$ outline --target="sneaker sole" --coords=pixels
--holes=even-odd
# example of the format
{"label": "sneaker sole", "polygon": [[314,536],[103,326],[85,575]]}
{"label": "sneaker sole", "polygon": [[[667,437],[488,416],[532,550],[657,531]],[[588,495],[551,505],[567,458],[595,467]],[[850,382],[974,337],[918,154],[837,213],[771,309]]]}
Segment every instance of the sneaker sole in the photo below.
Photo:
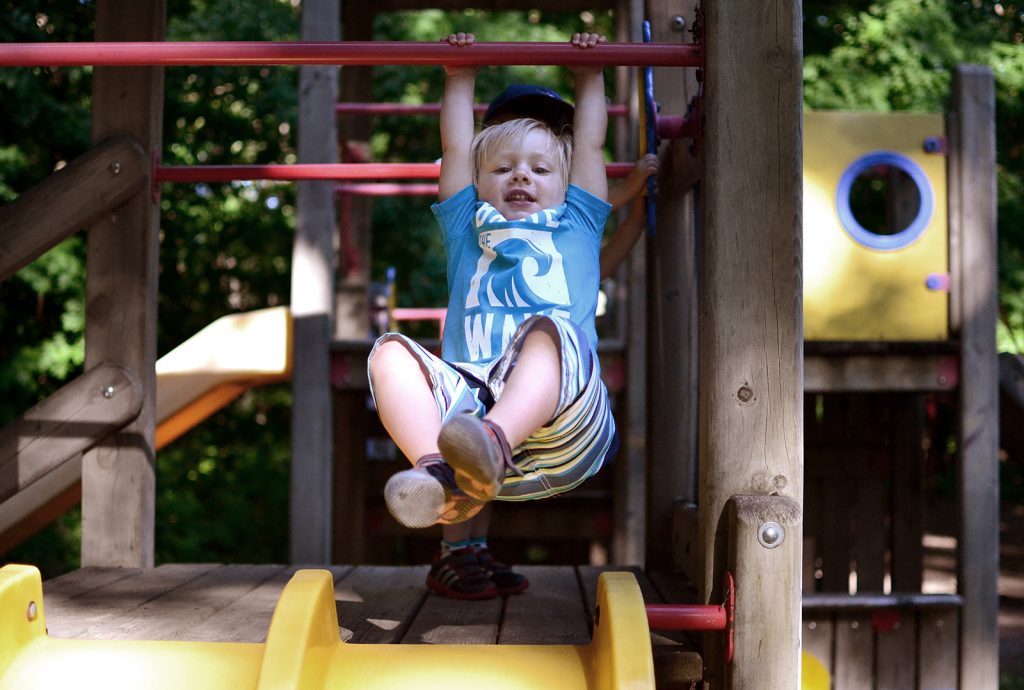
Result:
{"label": "sneaker sole", "polygon": [[386,483],[384,490],[385,501],[389,511],[400,524],[412,528],[425,528],[436,524],[444,512],[447,501],[445,491],[440,482],[430,476],[405,470],[394,475]]}
{"label": "sneaker sole", "polygon": [[460,489],[468,495],[479,500],[490,501],[498,494],[504,477],[503,464],[500,457],[496,457],[493,438],[478,419],[469,415],[458,415],[445,423],[441,430],[438,440],[438,445],[447,462],[455,471],[455,480]]}

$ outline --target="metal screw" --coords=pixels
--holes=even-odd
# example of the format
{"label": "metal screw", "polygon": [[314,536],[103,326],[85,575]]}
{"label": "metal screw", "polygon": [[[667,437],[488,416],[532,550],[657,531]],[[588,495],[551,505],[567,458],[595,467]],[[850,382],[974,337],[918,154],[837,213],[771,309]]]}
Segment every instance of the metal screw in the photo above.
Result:
{"label": "metal screw", "polygon": [[30,623],[35,620],[38,614],[37,606],[34,601],[30,601],[27,608],[27,618]]}
{"label": "metal screw", "polygon": [[808,629],[813,630],[817,629],[816,628],[816,622],[812,621],[808,623]]}
{"label": "metal screw", "polygon": [[120,174],[121,167],[119,161],[112,161],[108,167],[109,171],[114,175]]}
{"label": "metal screw", "polygon": [[766,522],[760,526],[757,537],[760,544],[764,547],[770,549],[778,547],[784,540],[785,532],[781,525],[775,522]]}
{"label": "metal screw", "polygon": [[103,397],[107,399],[113,398],[115,393],[115,387],[107,385],[103,388],[102,393]]}
{"label": "metal screw", "polygon": [[851,629],[855,630],[859,628],[859,622],[857,621],[852,621],[850,624]]}
{"label": "metal screw", "polygon": [[686,19],[681,15],[674,15],[671,20],[671,28],[673,31],[680,32],[684,31],[687,25]]}

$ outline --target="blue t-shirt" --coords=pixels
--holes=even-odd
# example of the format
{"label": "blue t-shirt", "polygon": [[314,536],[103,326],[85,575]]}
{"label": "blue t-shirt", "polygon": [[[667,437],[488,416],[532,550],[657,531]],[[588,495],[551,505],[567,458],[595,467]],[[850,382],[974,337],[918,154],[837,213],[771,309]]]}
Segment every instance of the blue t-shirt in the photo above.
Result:
{"label": "blue t-shirt", "polygon": [[442,229],[447,256],[449,299],[446,324],[442,342],[442,356],[446,361],[485,365],[501,355],[518,326],[535,313],[569,318],[586,333],[592,349],[596,348],[595,312],[598,298],[600,241],[611,206],[578,186],[569,184],[564,205],[538,212],[520,221],[506,221],[492,205],[478,200],[472,184],[442,202],[433,204],[431,208]]}

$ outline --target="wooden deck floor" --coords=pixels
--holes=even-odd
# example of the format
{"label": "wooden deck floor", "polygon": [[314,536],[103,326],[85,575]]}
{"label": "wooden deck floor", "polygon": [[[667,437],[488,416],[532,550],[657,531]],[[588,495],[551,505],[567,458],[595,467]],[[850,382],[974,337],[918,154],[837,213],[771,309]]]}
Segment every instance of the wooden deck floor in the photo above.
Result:
{"label": "wooden deck floor", "polygon": [[[57,638],[242,642],[264,642],[279,595],[297,567],[273,565],[166,564],[150,570],[85,568],[44,582],[44,613],[49,635]],[[481,602],[453,601],[428,592],[424,584],[427,567],[332,566],[341,638],[353,643],[500,644],[587,644],[591,638],[591,626],[598,574],[607,568],[559,566],[537,566],[516,568],[530,579],[530,588],[523,594]],[[700,678],[700,660],[681,633],[665,636],[652,632],[657,666],[664,665],[675,678]],[[681,601],[683,591],[675,578],[651,576],[630,568],[637,576],[647,602]],[[671,659],[662,665],[657,659]]]}

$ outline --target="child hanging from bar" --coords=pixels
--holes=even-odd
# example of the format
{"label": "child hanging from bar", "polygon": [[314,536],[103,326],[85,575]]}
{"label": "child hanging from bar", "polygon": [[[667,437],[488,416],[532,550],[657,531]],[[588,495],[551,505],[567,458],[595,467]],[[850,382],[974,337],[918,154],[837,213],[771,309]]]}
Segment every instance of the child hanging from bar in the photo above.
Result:
{"label": "child hanging from bar", "polygon": [[[429,589],[456,599],[485,599],[526,590],[528,581],[493,559],[486,547],[491,500],[532,500],[570,491],[598,471],[614,448],[615,426],[598,365],[594,319],[598,296],[600,240],[609,209],[603,152],[607,117],[601,67],[574,67],[576,99],[572,133],[554,130],[538,119],[518,118],[474,132],[475,67],[448,67],[440,124],[443,148],[438,203],[431,207],[442,228],[448,259],[449,305],[440,359],[401,334],[387,333],[375,343],[368,365],[373,396],[384,427],[414,466],[391,477],[384,490],[389,511],[403,525],[420,528],[443,524],[443,542],[426,579]],[[604,38],[584,32],[573,36],[572,44],[582,50],[594,49]],[[452,34],[447,42],[468,50],[473,34]]]}

